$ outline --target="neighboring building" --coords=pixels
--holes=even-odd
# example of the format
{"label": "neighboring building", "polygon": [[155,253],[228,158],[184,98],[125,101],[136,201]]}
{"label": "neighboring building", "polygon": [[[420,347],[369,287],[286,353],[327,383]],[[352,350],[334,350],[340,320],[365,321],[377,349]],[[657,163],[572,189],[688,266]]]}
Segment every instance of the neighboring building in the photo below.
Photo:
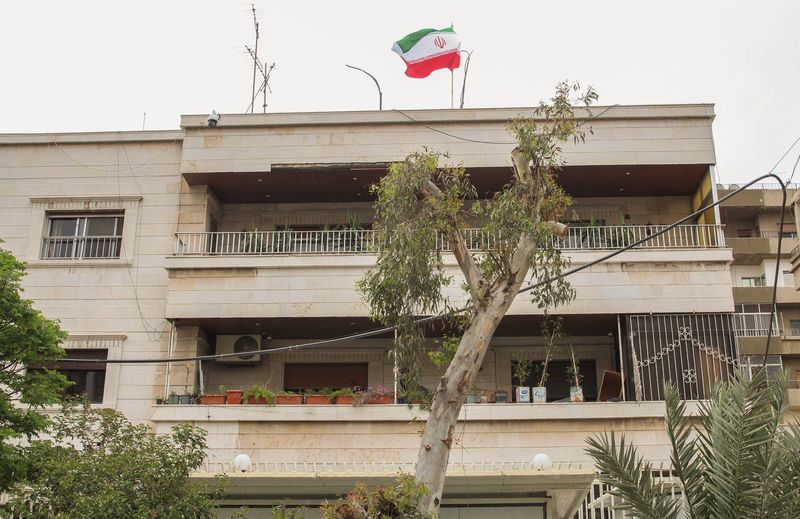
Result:
{"label": "neighboring building", "polygon": [[[482,197],[501,187],[510,176],[507,120],[530,109],[451,110],[225,115],[216,129],[207,127],[205,116],[183,116],[180,131],[0,135],[0,237],[15,255],[29,264],[25,295],[70,333],[67,356],[116,359],[161,358],[238,351],[236,347],[278,348],[375,328],[353,284],[374,264],[370,185],[380,178],[387,165],[424,146],[449,153],[452,161],[463,163]],[[738,362],[756,362],[737,353],[736,336],[748,336],[747,355],[760,353],[751,339],[761,332],[761,319],[733,315],[736,304],[768,303],[763,294],[740,294],[739,279],[769,275],[771,237],[763,250],[738,251],[739,228],[789,233],[791,228],[776,229],[765,208],[752,211],[745,203],[727,205],[571,278],[578,298],[557,313],[564,317],[582,371],[584,396],[591,401],[621,394],[621,401],[532,405],[471,404],[464,407],[448,475],[443,517],[478,517],[491,507],[504,517],[571,517],[577,506],[608,507],[608,498],[588,493],[595,473],[583,449],[586,436],[609,429],[624,432],[647,458],[668,470],[668,440],[663,430],[662,380],[674,380],[687,400],[706,398],[714,381],[727,378]],[[311,504],[350,489],[356,481],[380,482],[400,469],[413,470],[424,412],[404,405],[328,406],[247,406],[155,405],[158,397],[172,402],[204,388],[244,389],[261,383],[273,390],[355,386],[395,386],[389,336],[233,360],[157,364],[61,365],[93,400],[162,431],[187,420],[209,430],[210,458],[200,480],[222,470],[231,473],[228,506],[249,505],[252,517],[268,517],[267,507],[286,498]],[[567,145],[560,182],[575,199],[570,235],[559,245],[577,266],[653,232],[716,199],[711,105],[617,106],[592,123],[594,132],[583,145]],[[516,358],[544,359],[540,311],[521,295],[499,328],[476,384],[488,394],[513,390],[512,367]],[[564,372],[570,355],[565,348],[552,361],[547,399],[568,401],[569,387]],[[793,293],[780,300],[781,331],[793,330],[796,313],[787,305]],[[793,367],[791,338],[783,335],[773,351]],[[233,473],[232,459],[243,452],[254,460],[248,473]],[[536,453],[547,453],[554,465],[542,470],[532,465]],[[423,381],[432,388],[438,375],[427,365]],[[749,222],[722,227],[719,214]],[[623,385],[614,389],[614,373],[621,374]],[[459,276],[453,257],[447,267]]]}

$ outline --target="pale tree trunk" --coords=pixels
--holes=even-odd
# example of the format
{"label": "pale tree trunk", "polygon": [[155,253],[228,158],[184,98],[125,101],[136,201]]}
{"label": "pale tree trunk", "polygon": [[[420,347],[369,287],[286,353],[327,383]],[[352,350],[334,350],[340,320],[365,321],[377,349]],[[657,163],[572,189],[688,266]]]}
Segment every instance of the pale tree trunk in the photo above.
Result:
{"label": "pale tree trunk", "polygon": [[457,420],[467,391],[474,381],[483,361],[493,335],[499,323],[512,303],[519,286],[515,283],[516,287],[502,294],[496,295],[486,306],[478,308],[463,335],[453,360],[437,386],[418,455],[415,477],[418,483],[424,484],[430,490],[417,506],[420,511],[438,513],[444,487],[446,470],[456,431]]}

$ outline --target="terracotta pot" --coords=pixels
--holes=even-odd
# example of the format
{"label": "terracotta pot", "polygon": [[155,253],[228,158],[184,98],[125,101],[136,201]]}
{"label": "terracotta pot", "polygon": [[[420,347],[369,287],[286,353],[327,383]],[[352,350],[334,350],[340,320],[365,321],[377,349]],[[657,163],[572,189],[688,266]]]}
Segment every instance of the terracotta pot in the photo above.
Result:
{"label": "terracotta pot", "polygon": [[306,404],[317,405],[326,405],[330,404],[330,398],[326,395],[311,394],[306,396]]}
{"label": "terracotta pot", "polygon": [[356,396],[354,395],[337,395],[335,399],[335,404],[341,405],[344,404],[348,404],[353,405],[356,401]]}
{"label": "terracotta pot", "polygon": [[230,405],[237,405],[242,403],[243,394],[243,390],[226,390],[226,403]]}
{"label": "terracotta pot", "polygon": [[219,394],[203,394],[205,395],[200,395],[199,400],[200,405],[208,405],[225,404],[226,399],[225,395]]}
{"label": "terracotta pot", "polygon": [[266,397],[255,397],[251,396],[247,398],[246,403],[250,405],[267,405],[270,403]]}
{"label": "terracotta pot", "polygon": [[276,404],[281,405],[296,405],[303,404],[303,395],[276,395],[275,400]]}
{"label": "terracotta pot", "polygon": [[366,404],[390,404],[394,403],[394,399],[393,395],[376,395],[367,399]]}

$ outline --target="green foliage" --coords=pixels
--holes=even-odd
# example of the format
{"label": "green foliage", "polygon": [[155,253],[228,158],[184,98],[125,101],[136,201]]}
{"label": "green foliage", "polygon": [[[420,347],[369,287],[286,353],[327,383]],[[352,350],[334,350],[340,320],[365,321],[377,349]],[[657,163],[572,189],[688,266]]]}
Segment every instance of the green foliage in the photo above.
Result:
{"label": "green foliage", "polygon": [[285,505],[280,505],[275,507],[271,511],[271,515],[272,519],[305,519],[305,508],[289,508]]}
{"label": "green foliage", "polygon": [[563,328],[563,319],[559,317],[555,318],[546,314],[542,323],[541,334],[547,341],[544,362],[543,360],[536,372],[540,373],[539,387],[544,387],[549,377],[548,369],[550,360],[557,345],[557,341],[566,335]]}
{"label": "green foliage", "polygon": [[[470,295],[468,307],[464,313],[466,323],[487,304],[491,296],[508,292],[510,287],[519,286],[520,258],[526,261],[524,272],[532,267],[532,281],[542,284],[530,291],[532,301],[545,310],[565,304],[574,298],[575,292],[561,273],[570,263],[555,247],[556,237],[554,225],[572,202],[555,181],[557,170],[562,166],[561,145],[567,140],[583,141],[584,131],[576,120],[572,101],[588,106],[598,98],[591,88],[582,93],[578,84],[561,82],[550,103],[542,103],[536,110],[534,119],[515,119],[507,127],[518,143],[515,153],[521,154],[523,166],[506,186],[488,200],[478,200],[476,191],[463,167],[439,164],[446,155],[426,150],[409,155],[405,161],[392,164],[388,173],[372,190],[377,196],[375,225],[381,249],[375,267],[359,282],[358,287],[371,312],[371,318],[398,329],[394,348],[401,384],[411,387],[417,386],[424,357],[423,332],[415,322],[417,316],[436,314],[455,314],[443,292],[452,281],[443,268],[441,246],[445,244],[474,247],[474,243],[467,244],[461,230],[478,221],[487,240],[479,240],[483,248],[458,262],[474,263],[478,275],[464,286]],[[430,357],[433,362],[443,365],[451,357],[449,350],[441,349]]]}
{"label": "green foliage", "polygon": [[357,484],[353,492],[340,499],[335,503],[321,507],[322,519],[434,519],[435,515],[420,512],[416,509],[418,501],[428,492],[426,486],[417,484],[411,475],[400,475],[390,484],[370,491],[367,486],[361,483]]}
{"label": "green foliage", "polygon": [[185,424],[173,427],[171,434],[154,436],[145,425],[133,425],[118,412],[110,409],[92,409],[87,402],[82,406],[67,405],[60,416],[56,417],[48,432],[51,438],[34,440],[24,451],[31,467],[27,481],[14,486],[9,492],[9,501],[2,510],[7,513],[24,511],[25,518],[53,518],[66,519],[168,517],[214,518],[215,498],[220,498],[226,482],[219,479],[216,495],[209,495],[206,488],[190,483],[189,474],[201,466],[206,454],[205,430]]}
{"label": "green foliage", "polygon": [[716,386],[711,401],[700,404],[699,424],[687,415],[686,405],[675,388],[669,385],[665,390],[667,411],[666,426],[672,449],[671,460],[676,473],[682,482],[684,502],[672,500],[669,486],[653,477],[652,468],[623,437],[618,443],[613,433],[601,435],[587,440],[589,453],[603,473],[601,479],[615,488],[614,493],[622,499],[623,507],[640,519],[667,519],[686,517],[690,519],[723,518],[800,518],[800,423],[795,419],[784,422],[787,405],[787,380],[783,374],[768,381],[762,370],[750,381],[742,371],[732,381]]}
{"label": "green foliage", "polygon": [[10,252],[0,248],[0,492],[24,476],[26,461],[21,455],[21,450],[8,441],[22,437],[29,437],[46,428],[47,418],[36,411],[43,406],[58,402],[69,383],[63,375],[51,370],[26,370],[26,366],[42,366],[63,356],[65,352],[59,345],[68,335],[59,328],[58,322],[47,319],[33,307],[32,302],[21,297],[22,290],[21,283],[24,274],[24,264],[16,259]]}
{"label": "green foliage", "polygon": [[267,403],[271,405],[274,404],[275,396],[273,392],[268,389],[266,385],[254,384],[243,392],[243,400],[251,399],[259,399],[261,398],[266,399]]}
{"label": "green foliage", "polygon": [[409,408],[413,405],[419,405],[422,410],[430,409],[433,398],[433,392],[420,385],[413,385],[401,388],[398,396],[408,404]]}
{"label": "green foliage", "polygon": [[442,338],[438,341],[438,349],[433,351],[428,352],[428,356],[433,364],[439,369],[443,369],[450,365],[459,345],[460,339],[459,337],[451,337],[447,336]]}
{"label": "green foliage", "polygon": [[512,364],[513,368],[513,376],[517,381],[517,385],[523,385],[532,372],[536,363],[533,359],[523,359],[517,357]]}

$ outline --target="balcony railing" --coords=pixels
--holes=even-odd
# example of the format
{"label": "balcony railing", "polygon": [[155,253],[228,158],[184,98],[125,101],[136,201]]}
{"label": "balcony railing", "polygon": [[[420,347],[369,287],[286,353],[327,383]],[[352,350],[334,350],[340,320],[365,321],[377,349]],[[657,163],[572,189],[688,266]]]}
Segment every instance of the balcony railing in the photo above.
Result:
{"label": "balcony railing", "polygon": [[[766,337],[769,327],[771,313],[767,312],[752,312],[748,313],[733,313],[734,332],[737,337]],[[779,336],[778,319],[774,317],[772,327],[772,336]]]}
{"label": "balcony railing", "polygon": [[[291,255],[302,254],[325,255],[375,253],[381,250],[377,232],[373,230],[343,230],[291,231],[204,232],[188,233],[176,233],[175,256],[240,255]],[[668,227],[660,225],[633,225],[629,226],[592,226],[570,227],[566,238],[554,238],[554,245],[561,250],[609,250],[621,248],[648,237]],[[681,225],[638,246],[643,249],[681,249],[720,248],[725,246],[722,225]],[[503,237],[486,233],[481,229],[463,229],[463,233],[469,250],[476,252],[492,248]],[[443,235],[438,238],[438,248],[443,251],[451,251],[449,242]]]}
{"label": "balcony railing", "polygon": [[[781,185],[776,182],[774,183],[756,183],[748,187],[747,189],[759,190],[781,190]],[[744,184],[719,184],[718,187],[722,190],[735,190],[740,188]],[[800,189],[800,183],[787,183],[786,186],[787,189]]]}
{"label": "balcony railing", "polygon": [[110,259],[119,258],[121,246],[121,236],[86,236],[84,237],[45,237],[42,242],[41,259]]}

